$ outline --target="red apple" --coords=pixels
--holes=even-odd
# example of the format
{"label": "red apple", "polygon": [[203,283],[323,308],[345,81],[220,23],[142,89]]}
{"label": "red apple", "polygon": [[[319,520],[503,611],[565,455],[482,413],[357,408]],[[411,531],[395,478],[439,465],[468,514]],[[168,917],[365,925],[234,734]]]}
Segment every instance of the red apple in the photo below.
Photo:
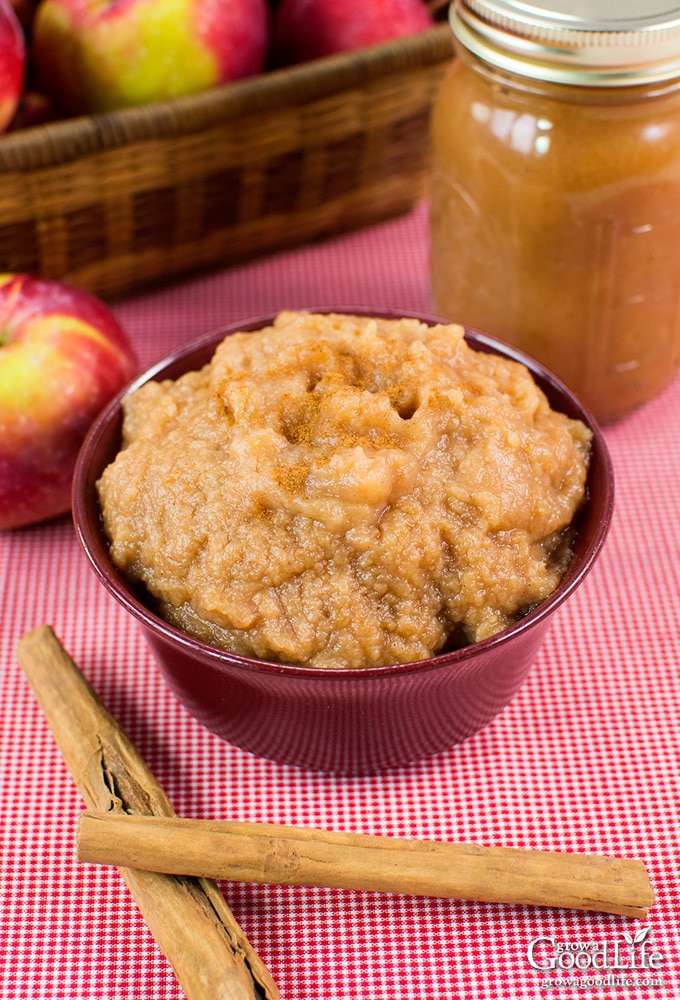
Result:
{"label": "red apple", "polygon": [[32,27],[32,55],[43,88],[54,96],[66,112],[73,114],[104,112],[203,91],[216,85],[257,73],[264,65],[269,37],[269,12],[266,0],[41,0]]}
{"label": "red apple", "polygon": [[301,62],[328,55],[355,50],[392,39],[417,33],[432,26],[433,20],[422,0],[350,0],[340,3],[330,0],[281,0],[274,13],[272,35],[272,45],[275,61],[280,64]]}
{"label": "red apple", "polygon": [[93,420],[106,403],[131,379],[138,369],[138,362],[123,330],[105,306],[91,294],[57,282],[15,274],[0,275],[0,530],[36,523],[69,511],[72,475],[78,450]]}
{"label": "red apple", "polygon": [[7,130],[15,131],[47,123],[59,119],[59,113],[52,99],[46,94],[28,85],[23,92],[16,112]]}
{"label": "red apple", "polygon": [[26,70],[26,49],[23,31],[14,10],[7,0],[0,0],[0,131],[4,131],[12,120],[21,98]]}
{"label": "red apple", "polygon": [[17,17],[26,37],[30,35],[33,20],[38,3],[38,0],[7,0],[17,16]]}

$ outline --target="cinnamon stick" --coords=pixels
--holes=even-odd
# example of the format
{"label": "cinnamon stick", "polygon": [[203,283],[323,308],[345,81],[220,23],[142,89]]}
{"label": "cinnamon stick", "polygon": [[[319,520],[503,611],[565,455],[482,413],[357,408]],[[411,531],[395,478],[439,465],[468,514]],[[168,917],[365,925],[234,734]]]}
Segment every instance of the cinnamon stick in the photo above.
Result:
{"label": "cinnamon stick", "polygon": [[403,839],[266,824],[173,818],[128,817],[85,813],[80,818],[77,850],[79,860],[98,863],[114,863],[158,871],[201,875],[210,878],[274,884],[333,887],[501,903],[564,907],[644,918],[653,901],[653,892],[642,861],[588,854],[550,852],[411,839]]}
{"label": "cinnamon stick", "polygon": [[[172,818],[175,813],[166,795],[125,732],[109,713],[50,627],[45,624],[24,636],[17,647],[17,658],[48,721],[66,763],[88,807],[103,812]],[[188,1000],[280,1000],[277,986],[243,933],[217,886],[210,879],[158,873],[121,865],[121,873],[163,954],[167,957]]]}

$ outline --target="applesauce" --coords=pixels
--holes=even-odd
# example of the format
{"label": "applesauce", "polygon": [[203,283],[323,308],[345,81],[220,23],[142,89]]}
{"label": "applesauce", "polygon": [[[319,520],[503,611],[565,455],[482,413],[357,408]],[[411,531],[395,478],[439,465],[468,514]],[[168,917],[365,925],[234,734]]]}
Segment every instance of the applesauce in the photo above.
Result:
{"label": "applesauce", "polygon": [[451,20],[458,52],[436,100],[432,121],[433,167],[430,216],[432,297],[438,314],[517,345],[563,379],[601,423],[617,420],[656,395],[674,378],[680,359],[680,8],[672,15],[658,0],[651,0],[637,19],[627,21],[616,3],[603,0],[587,22],[575,0],[553,0],[530,8],[507,0],[463,0],[452,7]]}
{"label": "applesauce", "polygon": [[569,528],[583,500],[590,450],[590,430],[583,424],[553,410],[523,364],[469,348],[460,326],[342,315],[284,312],[268,328],[226,336],[207,365],[173,380],[146,383],[125,398],[121,450],[97,483],[112,560],[130,579],[144,583],[162,616],[187,633],[235,653],[277,661],[323,667],[364,667],[416,660],[497,634],[550,595],[558,584],[569,559]]}

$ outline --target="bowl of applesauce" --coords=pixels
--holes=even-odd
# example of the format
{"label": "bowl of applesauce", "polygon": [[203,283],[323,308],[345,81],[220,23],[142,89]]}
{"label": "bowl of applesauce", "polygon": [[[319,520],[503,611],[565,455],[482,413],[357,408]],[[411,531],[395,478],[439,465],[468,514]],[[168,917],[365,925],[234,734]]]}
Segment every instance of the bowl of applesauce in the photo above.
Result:
{"label": "bowl of applesauce", "polygon": [[73,517],[79,539],[98,579],[135,618],[171,688],[200,723],[237,747],[282,763],[328,772],[369,773],[396,767],[453,747],[489,723],[513,697],[525,678],[557,608],[581,585],[603,547],[612,517],[614,490],[611,464],[599,427],[569,390],[536,362],[497,340],[434,317],[326,309],[284,312],[227,327],[179,349],[138,378],[99,415],[81,450],[73,481]]}

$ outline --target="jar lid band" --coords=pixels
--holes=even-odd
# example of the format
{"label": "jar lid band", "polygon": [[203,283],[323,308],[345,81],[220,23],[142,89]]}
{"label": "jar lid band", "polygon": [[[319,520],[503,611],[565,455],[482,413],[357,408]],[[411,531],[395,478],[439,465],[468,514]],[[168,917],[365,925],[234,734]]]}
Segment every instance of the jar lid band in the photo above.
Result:
{"label": "jar lid band", "polygon": [[518,0],[454,0],[449,11],[450,24],[457,40],[476,55],[499,68],[544,81],[585,86],[626,86],[665,81],[680,76],[680,7],[675,0],[646,0],[644,13],[640,13],[641,3],[637,0],[540,0],[530,3]]}

